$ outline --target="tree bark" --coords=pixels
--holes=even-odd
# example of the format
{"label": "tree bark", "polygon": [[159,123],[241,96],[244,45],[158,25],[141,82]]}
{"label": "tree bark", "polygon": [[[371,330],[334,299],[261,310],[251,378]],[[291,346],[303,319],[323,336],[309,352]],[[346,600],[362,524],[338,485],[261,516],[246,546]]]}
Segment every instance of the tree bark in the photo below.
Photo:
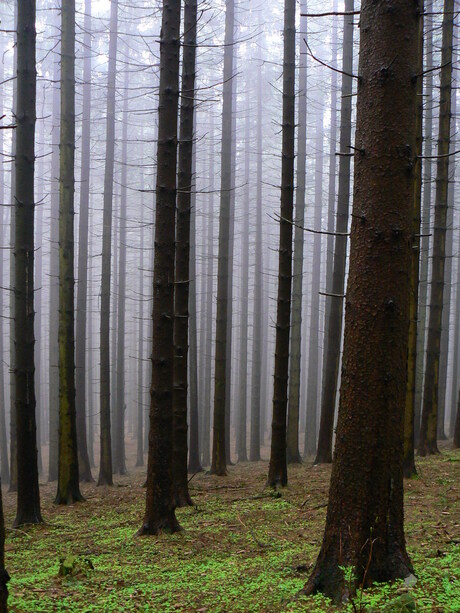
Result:
{"label": "tree bark", "polygon": [[[350,177],[351,157],[347,155],[341,155],[339,161],[339,172],[336,231],[332,279],[331,297],[329,317],[326,323],[327,329],[327,340],[324,376],[322,390],[321,413],[317,452],[314,464],[327,463],[332,462],[332,444],[335,408],[339,381],[340,350],[342,337],[343,301],[341,297],[344,293],[347,256],[347,236],[349,212],[350,190]],[[353,69],[353,31],[354,25],[352,16],[344,15],[344,22],[341,103],[339,148],[341,153],[349,153],[351,144],[351,132]],[[354,0],[345,0],[345,14],[354,11]]]}
{"label": "tree bark", "polygon": [[59,356],[59,450],[57,494],[55,500],[55,504],[72,504],[83,499],[79,487],[79,476],[77,442],[75,391],[75,349],[74,326],[74,210],[75,126],[75,0],[67,0],[61,10],[61,111],[60,134],[59,219],[59,329],[58,334]]}
{"label": "tree bark", "polygon": [[[418,21],[421,16],[416,4],[401,0],[390,0],[384,3],[364,0],[361,6],[361,29],[354,184],[354,214],[351,231],[350,263],[346,304],[345,330],[338,424],[325,531],[319,557],[304,590],[307,594],[320,591],[339,603],[358,587],[408,576],[413,570],[405,548],[403,521],[403,425],[408,343],[411,247],[416,145],[416,90]],[[353,585],[344,576],[343,568],[353,567]]]}
{"label": "tree bark", "polygon": [[160,40],[160,71],[157,166],[155,238],[152,327],[152,370],[149,445],[147,476],[146,510],[143,523],[138,535],[155,534],[163,531],[174,532],[180,529],[174,510],[172,469],[173,465],[173,404],[174,358],[173,326],[174,314],[174,283],[176,180],[178,99],[179,95],[179,61],[181,0],[163,0],[162,25]]}
{"label": "tree bark", "polygon": [[442,36],[440,102],[436,181],[435,212],[433,235],[433,249],[430,306],[422,415],[418,454],[423,456],[440,453],[437,446],[437,433],[440,349],[444,290],[448,196],[449,157],[451,109],[453,35],[453,18],[454,0],[445,0]]}
{"label": "tree bark", "polygon": [[230,249],[231,201],[232,175],[232,127],[233,67],[234,0],[226,0],[225,37],[223,87],[221,175],[218,262],[217,301],[216,326],[215,359],[214,417],[211,474],[223,476],[227,474],[226,449],[226,411],[227,383],[227,360],[229,297],[228,293],[229,285]]}
{"label": "tree bark", "polygon": [[287,486],[286,420],[287,414],[288,375],[292,274],[292,229],[294,186],[295,99],[295,54],[296,30],[295,26],[296,10],[296,0],[285,0],[284,9],[284,36],[282,150],[280,228],[276,333],[271,451],[267,484],[272,487]]}
{"label": "tree bark", "polygon": [[177,507],[193,505],[188,489],[187,457],[188,453],[187,401],[188,391],[188,376],[196,376],[196,369],[188,371],[189,311],[189,286],[190,282],[191,198],[195,183],[192,173],[194,150],[194,121],[196,56],[197,0],[184,0],[184,33],[181,92],[179,149],[178,158],[178,183],[175,266],[174,312],[174,385],[173,402],[174,424],[173,478],[174,486],[174,500]]}
{"label": "tree bark", "polygon": [[17,18],[17,85],[15,169],[15,237],[14,254],[15,264],[14,293],[14,332],[15,346],[14,363],[17,448],[17,511],[13,526],[42,523],[39,492],[35,409],[36,405],[34,383],[34,209],[35,126],[36,120],[36,32],[35,25],[36,9],[35,0],[19,0]]}
{"label": "tree bark", "polygon": [[0,482],[0,613],[7,613],[8,609],[7,605],[8,595],[8,591],[7,584],[10,579],[9,575],[5,567],[5,531],[1,485]]}

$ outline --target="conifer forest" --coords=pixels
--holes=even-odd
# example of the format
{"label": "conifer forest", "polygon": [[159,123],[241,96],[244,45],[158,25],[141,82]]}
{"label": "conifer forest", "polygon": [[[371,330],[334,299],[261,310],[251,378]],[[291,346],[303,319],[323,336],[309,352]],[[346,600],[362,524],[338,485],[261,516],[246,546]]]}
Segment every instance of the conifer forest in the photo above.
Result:
{"label": "conifer forest", "polygon": [[460,613],[460,0],[0,0],[0,613],[164,613],[334,613]]}

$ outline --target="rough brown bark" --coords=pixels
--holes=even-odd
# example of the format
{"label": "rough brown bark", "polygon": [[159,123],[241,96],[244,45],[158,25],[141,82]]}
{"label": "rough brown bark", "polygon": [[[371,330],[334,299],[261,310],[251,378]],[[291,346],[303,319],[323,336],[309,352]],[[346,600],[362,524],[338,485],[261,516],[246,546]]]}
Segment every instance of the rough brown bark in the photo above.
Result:
{"label": "rough brown bark", "polygon": [[181,0],[163,0],[162,25],[160,40],[160,72],[157,163],[155,236],[152,327],[152,368],[149,445],[147,476],[146,509],[143,523],[138,535],[155,534],[163,531],[174,532],[180,529],[174,510],[172,469],[173,463],[173,406],[174,350],[173,336],[174,302],[175,217],[176,197],[177,120],[178,116],[180,28]]}
{"label": "rough brown bark", "polygon": [[291,304],[292,269],[292,230],[294,183],[295,100],[295,52],[296,30],[295,26],[296,8],[296,0],[285,0],[284,11],[284,34],[282,152],[281,206],[278,282],[274,385],[271,451],[267,485],[274,487],[287,485],[286,429],[287,407],[289,348]]}
{"label": "rough brown bark", "polygon": [[0,485],[0,613],[7,613],[8,609],[7,605],[8,595],[8,591],[7,584],[10,578],[5,566],[5,530],[3,508],[1,482]]}
{"label": "rough brown bark", "polygon": [[449,157],[451,109],[452,75],[453,19],[454,0],[445,0],[442,33],[440,104],[436,180],[435,211],[434,216],[432,271],[431,284],[430,307],[422,414],[418,455],[423,456],[440,453],[437,446],[438,397],[439,389],[439,369],[445,269],[448,196]]}
{"label": "rough brown bark", "polygon": [[196,40],[197,18],[197,0],[184,0],[184,35],[182,69],[179,148],[178,159],[178,179],[174,302],[174,389],[173,398],[174,432],[173,474],[175,504],[179,507],[193,505],[188,489],[187,455],[188,455],[187,427],[188,365],[190,260],[190,234],[191,198],[194,181],[192,174],[194,149],[193,142],[194,130]]}
{"label": "rough brown bark", "polygon": [[[344,601],[354,587],[408,576],[413,571],[405,547],[403,523],[403,425],[408,341],[412,220],[414,179],[417,49],[419,11],[417,1],[389,0],[385,3],[364,0],[361,7],[360,78],[358,86],[354,191],[354,214],[351,232],[350,266],[347,292],[342,377],[335,455],[333,464],[326,524],[321,550],[313,572],[304,590],[306,594],[321,591],[338,602]],[[354,586],[347,581],[341,568],[352,566],[355,574]]]}
{"label": "rough brown bark", "polygon": [[17,88],[15,174],[15,242],[14,249],[15,267],[14,290],[14,330],[15,348],[14,361],[16,426],[17,440],[17,511],[14,525],[42,523],[38,476],[35,410],[36,406],[34,383],[34,236],[34,192],[36,99],[36,36],[35,23],[36,9],[35,0],[19,0],[17,18]]}

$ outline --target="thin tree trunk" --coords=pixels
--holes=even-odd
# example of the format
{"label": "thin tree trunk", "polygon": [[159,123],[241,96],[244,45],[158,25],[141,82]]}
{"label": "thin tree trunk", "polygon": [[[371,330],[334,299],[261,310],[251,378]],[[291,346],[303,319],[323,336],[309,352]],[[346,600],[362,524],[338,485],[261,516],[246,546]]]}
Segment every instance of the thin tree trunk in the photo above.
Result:
{"label": "thin tree trunk", "polygon": [[[302,299],[304,247],[304,231],[301,226],[304,226],[305,212],[306,153],[307,127],[307,55],[301,52],[299,62],[299,90],[297,156],[297,176],[295,196],[295,217],[296,225],[294,231],[294,253],[293,266],[290,356],[289,391],[287,434],[287,463],[301,463],[299,448],[299,414],[300,392],[301,360]],[[303,38],[307,35],[307,18],[302,15],[300,25],[300,43],[302,48],[304,44]],[[301,13],[306,13],[307,9],[306,2],[301,2]]]}
{"label": "thin tree trunk", "polygon": [[225,36],[223,86],[222,133],[220,209],[219,229],[218,268],[215,361],[214,417],[211,473],[223,476],[227,474],[226,447],[226,399],[228,390],[227,385],[227,363],[228,357],[227,346],[229,342],[228,333],[229,298],[228,292],[229,286],[230,254],[230,229],[232,216],[231,205],[232,171],[232,136],[233,68],[234,5],[232,0],[226,0]]}
{"label": "thin tree trunk", "polygon": [[[337,434],[325,530],[320,554],[304,591],[309,594],[319,590],[340,604],[358,587],[406,577],[413,571],[405,546],[403,520],[403,410],[405,397],[408,342],[412,221],[415,176],[414,159],[416,148],[416,103],[417,41],[419,14],[415,5],[404,0],[390,0],[385,3],[363,0],[360,15],[361,31],[356,133],[356,153],[354,181],[354,217],[352,221],[350,263],[347,293],[343,361]],[[353,568],[353,580],[347,578],[344,568]]]}
{"label": "thin tree trunk", "polygon": [[60,169],[59,236],[59,331],[58,335],[59,351],[59,459],[57,492],[55,500],[55,504],[72,504],[83,499],[79,487],[79,477],[76,422],[75,387],[74,291],[74,195],[75,109],[75,0],[67,0],[61,10],[61,116],[60,139]]}
{"label": "thin tree trunk", "polygon": [[296,4],[295,0],[285,0],[284,9],[284,33],[282,151],[280,226],[276,336],[271,451],[267,485],[274,487],[287,485],[286,425],[287,417],[288,372],[291,304],[292,269],[292,232],[294,185],[295,108],[295,84]]}
{"label": "thin tree trunk", "polygon": [[441,73],[439,128],[438,138],[436,183],[435,214],[433,234],[433,249],[430,306],[425,377],[420,436],[417,454],[424,456],[439,453],[437,445],[437,434],[440,346],[444,291],[448,195],[449,160],[451,107],[453,34],[453,16],[454,0],[445,0],[442,33]]}
{"label": "thin tree trunk", "polygon": [[[175,504],[179,507],[193,505],[188,489],[187,458],[188,454],[187,401],[189,375],[191,380],[190,391],[192,393],[192,379],[196,380],[196,360],[192,371],[193,358],[197,356],[195,343],[195,356],[190,355],[190,374],[188,370],[188,341],[193,331],[191,325],[189,329],[189,292],[191,265],[195,265],[190,256],[191,227],[191,202],[195,181],[192,175],[194,150],[194,123],[197,10],[197,0],[184,0],[184,40],[183,47],[178,165],[177,221],[176,234],[174,308],[174,390],[173,397],[174,431],[173,474]],[[193,401],[196,408],[196,387],[193,386],[194,397]]]}
{"label": "thin tree trunk", "polygon": [[238,462],[247,462],[247,383],[248,375],[247,371],[248,363],[248,324],[249,258],[249,225],[250,221],[249,212],[250,188],[250,146],[251,142],[250,125],[250,93],[249,84],[247,81],[246,86],[245,152],[245,174],[244,179],[245,187],[243,199],[242,237],[241,272],[240,321],[240,346],[238,398],[237,451]]}
{"label": "thin tree trunk", "polygon": [[[51,203],[50,238],[50,262],[49,266],[50,274],[49,297],[50,308],[49,331],[49,458],[48,479],[49,483],[58,479],[58,440],[59,418],[59,375],[58,364],[59,358],[58,337],[59,285],[59,184],[58,180],[59,172],[60,109],[60,101],[59,88],[54,86],[52,104],[53,114],[51,172],[51,190],[50,199]],[[55,83],[60,82],[60,63],[57,58],[54,63],[53,78]]]}
{"label": "thin tree trunk", "polygon": [[[332,445],[334,417],[339,378],[340,351],[342,334],[342,325],[344,305],[341,297],[344,292],[347,255],[347,239],[350,193],[350,175],[351,157],[347,155],[341,155],[339,161],[339,174],[335,245],[333,262],[332,285],[329,318],[326,323],[327,329],[327,340],[325,366],[321,407],[321,413],[318,446],[315,463],[330,463],[332,459]],[[354,10],[354,0],[345,0],[345,10],[344,23],[341,103],[339,151],[346,154],[350,153],[351,137],[353,52],[353,18],[348,14]]]}
{"label": "thin tree trunk", "polygon": [[35,21],[36,11],[35,0],[18,0],[17,27],[17,84],[15,178],[15,257],[14,304],[15,326],[14,332],[15,346],[14,362],[17,446],[17,511],[13,526],[42,523],[38,476],[35,409],[34,366],[34,189],[36,101],[36,38]]}
{"label": "thin tree trunk", "polygon": [[5,528],[2,497],[1,482],[0,485],[0,613],[7,613],[8,609],[7,605],[8,595],[8,591],[7,584],[10,579],[9,575],[5,567]]}
{"label": "thin tree trunk", "polygon": [[92,251],[91,241],[89,244],[89,253],[88,264],[89,268],[87,302],[87,306],[89,317],[87,317],[87,337],[90,343],[87,349],[87,397],[88,419],[88,452],[91,469],[95,467],[94,456],[95,415],[93,384],[93,306],[93,274]]}
{"label": "thin tree trunk", "polygon": [[320,314],[319,310],[320,302],[319,298],[321,265],[321,224],[322,202],[323,166],[323,116],[322,105],[320,101],[318,114],[316,120],[315,155],[315,183],[314,214],[314,228],[318,233],[314,234],[313,245],[312,278],[311,293],[309,348],[306,407],[306,421],[304,455],[307,459],[316,453],[316,437],[319,388],[318,384],[319,364],[319,328]]}
{"label": "thin tree trunk", "polygon": [[125,400],[125,317],[126,291],[127,209],[127,169],[128,157],[127,144],[128,138],[129,106],[129,68],[126,66],[124,80],[124,93],[122,139],[120,214],[119,219],[119,255],[118,278],[117,297],[118,301],[117,334],[116,379],[116,401],[114,409],[116,413],[114,439],[114,447],[113,468],[114,472],[124,476],[127,472],[125,454],[125,413],[126,409]]}
{"label": "thin tree trunk", "polygon": [[78,279],[76,325],[76,369],[75,373],[76,393],[76,414],[79,472],[80,481],[87,483],[93,481],[87,445],[86,420],[86,348],[88,259],[88,228],[90,173],[90,144],[91,122],[91,51],[91,0],[85,0],[84,35],[83,92],[81,151],[80,202],[78,265]]}
{"label": "thin tree trunk", "polygon": [[260,461],[261,432],[261,402],[262,370],[262,335],[263,315],[262,295],[263,273],[262,246],[262,235],[263,231],[262,224],[262,157],[263,153],[262,132],[262,119],[263,115],[262,100],[262,67],[259,66],[257,80],[257,105],[256,128],[256,146],[257,160],[256,171],[255,238],[254,279],[254,299],[252,328],[253,332],[252,359],[250,443],[249,461]]}
{"label": "thin tree trunk", "polygon": [[[138,353],[137,390],[137,419],[136,442],[136,467],[144,466],[144,427],[144,404],[145,400],[144,387],[144,323],[143,319],[144,315],[144,278],[145,274],[144,267],[144,189],[144,175],[142,172],[141,179],[141,199],[140,206],[141,210],[140,227],[140,244],[139,277],[139,285],[138,338]],[[142,146],[142,159],[144,159],[144,151]]]}
{"label": "thin tree trunk", "polygon": [[160,72],[157,165],[155,238],[152,327],[152,372],[146,506],[143,524],[138,534],[156,534],[163,531],[174,532],[180,529],[174,510],[172,469],[173,463],[173,404],[174,358],[173,326],[174,314],[174,283],[176,179],[178,99],[179,95],[179,64],[181,0],[163,0],[162,24],[160,46]]}
{"label": "thin tree trunk", "polygon": [[112,485],[112,447],[111,438],[110,379],[110,311],[111,277],[111,252],[113,196],[114,155],[115,145],[115,99],[118,26],[118,0],[111,0],[109,53],[107,99],[106,140],[103,209],[102,268],[101,281],[100,351],[100,470],[98,480],[98,485]]}
{"label": "thin tree trunk", "polygon": [[[417,326],[419,279],[420,247],[421,212],[422,168],[423,114],[423,79],[417,79],[416,138],[415,183],[412,218],[413,229],[410,274],[410,316],[408,346],[406,397],[405,402],[403,472],[407,479],[417,474],[414,456],[414,422],[417,358]],[[421,17],[419,21],[418,46],[418,60],[417,73],[423,73],[424,21]],[[423,0],[420,0],[419,7],[423,13]]]}

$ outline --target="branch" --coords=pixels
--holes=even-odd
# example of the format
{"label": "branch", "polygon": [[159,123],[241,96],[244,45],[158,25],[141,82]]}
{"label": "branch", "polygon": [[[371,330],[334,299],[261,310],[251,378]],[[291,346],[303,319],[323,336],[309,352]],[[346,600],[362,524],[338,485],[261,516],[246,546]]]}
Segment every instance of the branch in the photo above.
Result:
{"label": "branch", "polygon": [[302,17],[315,17],[336,16],[348,16],[359,15],[361,11],[347,11],[343,12],[337,12],[313,13],[301,14]]}
{"label": "branch", "polygon": [[309,45],[308,44],[307,40],[304,38],[305,43],[310,56],[316,61],[323,66],[328,68],[333,71],[343,75],[348,76],[352,78],[360,79],[360,76],[355,74],[346,72],[329,65],[325,62],[314,56]]}
{"label": "branch", "polygon": [[319,234],[333,236],[349,236],[349,233],[333,232],[328,231],[316,230],[302,226],[298,224],[293,221],[275,214],[275,217],[269,216],[276,221],[283,221],[288,223],[305,231],[310,232],[314,234]]}
{"label": "branch", "polygon": [[449,157],[457,154],[460,153],[460,150],[458,150],[453,152],[445,154],[429,156],[417,156],[418,159],[435,159]]}

